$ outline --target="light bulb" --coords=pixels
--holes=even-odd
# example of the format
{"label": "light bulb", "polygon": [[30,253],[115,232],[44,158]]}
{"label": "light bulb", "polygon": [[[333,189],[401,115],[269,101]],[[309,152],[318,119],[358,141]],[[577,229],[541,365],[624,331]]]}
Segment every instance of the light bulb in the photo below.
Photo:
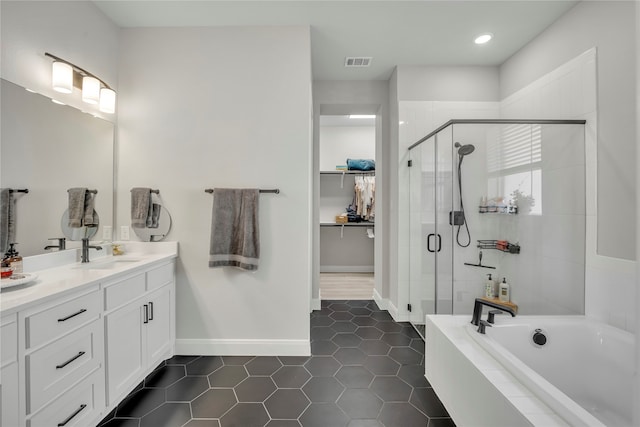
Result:
{"label": "light bulb", "polygon": [[100,90],[100,94],[99,111],[110,114],[116,113],[115,112],[116,93],[111,89],[107,88],[103,88]]}
{"label": "light bulb", "polygon": [[55,61],[52,65],[52,88],[56,91],[63,93],[72,93],[73,89],[73,68],[69,64],[62,62]]}
{"label": "light bulb", "polygon": [[92,104],[98,104],[100,97],[100,81],[94,77],[88,76],[83,77],[82,90],[82,100],[87,103]]}

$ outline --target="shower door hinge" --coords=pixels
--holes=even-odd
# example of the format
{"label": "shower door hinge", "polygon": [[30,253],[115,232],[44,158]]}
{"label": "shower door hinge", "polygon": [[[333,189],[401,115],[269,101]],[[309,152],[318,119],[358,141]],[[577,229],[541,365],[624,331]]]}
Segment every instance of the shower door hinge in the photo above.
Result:
{"label": "shower door hinge", "polygon": [[407,304],[407,309],[410,313],[412,310],[412,306],[411,304]]}
{"label": "shower door hinge", "polygon": [[412,167],[412,160],[408,160],[408,161],[407,164],[408,162],[408,167]]}

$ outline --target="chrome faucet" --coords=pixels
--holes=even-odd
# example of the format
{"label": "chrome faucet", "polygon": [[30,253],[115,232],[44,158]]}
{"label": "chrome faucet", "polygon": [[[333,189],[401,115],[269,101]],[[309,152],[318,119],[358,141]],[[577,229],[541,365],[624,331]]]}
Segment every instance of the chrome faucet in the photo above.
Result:
{"label": "chrome faucet", "polygon": [[[486,326],[491,326],[490,322],[481,320],[482,313],[482,309],[483,305],[490,307],[509,313],[513,317],[517,316],[516,315],[515,311],[510,307],[479,298],[476,298],[471,323],[476,326],[478,326],[478,333],[484,333]],[[496,312],[491,313],[490,320],[493,320],[493,315]]]}
{"label": "chrome faucet", "polygon": [[62,237],[63,238],[50,238],[47,240],[58,240],[58,245],[48,245],[44,247],[44,250],[47,250],[56,248],[60,250],[60,251],[66,249],[66,238]]}
{"label": "chrome faucet", "polygon": [[89,245],[89,238],[83,238],[82,241],[82,245],[81,262],[84,263],[88,263],[89,261],[89,249],[103,250],[101,246],[95,246]]}

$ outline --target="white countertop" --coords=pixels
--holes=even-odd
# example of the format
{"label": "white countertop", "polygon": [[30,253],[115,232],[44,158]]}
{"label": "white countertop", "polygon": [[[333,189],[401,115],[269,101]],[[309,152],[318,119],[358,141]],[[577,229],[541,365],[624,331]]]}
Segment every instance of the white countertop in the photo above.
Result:
{"label": "white countertop", "polygon": [[111,255],[106,245],[103,251],[91,250],[89,263],[82,263],[75,261],[77,258],[76,249],[24,258],[24,273],[34,273],[38,276],[36,280],[22,285],[2,289],[0,293],[0,314],[6,315],[42,302],[49,298],[55,298],[80,289],[86,286],[96,285],[107,280],[178,257],[178,247],[177,242],[122,242],[126,252],[122,255],[116,256]]}

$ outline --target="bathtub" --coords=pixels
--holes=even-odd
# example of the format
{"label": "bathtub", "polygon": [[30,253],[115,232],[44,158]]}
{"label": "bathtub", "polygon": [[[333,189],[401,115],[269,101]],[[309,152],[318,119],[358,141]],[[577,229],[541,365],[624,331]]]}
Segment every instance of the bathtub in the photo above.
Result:
{"label": "bathtub", "polygon": [[[470,316],[427,316],[426,337],[426,375],[458,426],[589,426],[626,427],[632,425],[634,357],[634,338],[633,334],[578,316],[496,316],[496,323],[483,334],[479,334],[470,322]],[[536,330],[546,338],[545,345],[534,344],[533,339]]]}

